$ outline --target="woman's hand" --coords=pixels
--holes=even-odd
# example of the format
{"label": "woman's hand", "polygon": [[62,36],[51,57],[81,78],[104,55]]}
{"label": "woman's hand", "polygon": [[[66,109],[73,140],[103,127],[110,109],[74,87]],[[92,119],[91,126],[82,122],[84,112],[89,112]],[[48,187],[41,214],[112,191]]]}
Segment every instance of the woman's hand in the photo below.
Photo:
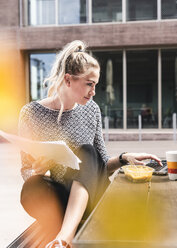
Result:
{"label": "woman's hand", "polygon": [[40,174],[43,175],[50,169],[55,165],[55,161],[51,159],[52,160],[49,160],[42,156],[43,157],[40,157],[33,162],[32,164],[32,168],[36,174]]}
{"label": "woman's hand", "polygon": [[125,161],[126,159],[130,164],[141,165],[145,165],[145,163],[141,160],[152,159],[156,161],[162,166],[161,160],[155,155],[151,154],[143,153],[126,153],[122,155],[122,157]]}

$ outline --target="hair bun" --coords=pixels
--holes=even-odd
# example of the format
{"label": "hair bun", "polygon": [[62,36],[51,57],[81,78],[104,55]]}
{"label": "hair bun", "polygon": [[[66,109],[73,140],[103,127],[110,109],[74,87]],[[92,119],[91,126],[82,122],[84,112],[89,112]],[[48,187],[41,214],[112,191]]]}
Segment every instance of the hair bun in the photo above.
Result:
{"label": "hair bun", "polygon": [[84,50],[85,50],[83,46],[79,45],[76,50],[75,52],[84,52]]}

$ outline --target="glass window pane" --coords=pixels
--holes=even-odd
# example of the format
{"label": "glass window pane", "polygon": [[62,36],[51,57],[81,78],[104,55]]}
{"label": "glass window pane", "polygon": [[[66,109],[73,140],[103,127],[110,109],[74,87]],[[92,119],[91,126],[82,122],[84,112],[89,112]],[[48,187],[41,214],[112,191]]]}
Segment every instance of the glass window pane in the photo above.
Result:
{"label": "glass window pane", "polygon": [[105,118],[103,117],[108,116],[109,120],[109,127],[112,128],[122,128],[123,126],[123,106],[122,81],[123,83],[122,76],[122,52],[94,52],[93,54],[98,60],[100,64],[101,68],[100,79],[98,84],[96,87],[96,94],[93,99],[97,102],[101,109],[103,125],[103,127],[105,127],[104,122]]}
{"label": "glass window pane", "polygon": [[47,96],[47,87],[43,87],[43,84],[44,78],[48,76],[51,69],[53,63],[55,59],[55,53],[42,53],[40,54],[31,54],[30,57],[30,94],[31,100],[36,100],[41,99]]}
{"label": "glass window pane", "polygon": [[158,19],[157,18],[157,0],[128,0],[126,1],[127,11],[127,21],[148,20]]}
{"label": "glass window pane", "polygon": [[165,128],[171,128],[172,126],[172,115],[173,113],[177,113],[177,50],[163,50],[162,53],[162,127]]}
{"label": "glass window pane", "polygon": [[172,19],[177,18],[177,1],[175,0],[160,0],[162,1],[161,3],[162,15],[162,19]]}
{"label": "glass window pane", "polygon": [[72,0],[72,2],[69,0],[59,0],[59,24],[73,24],[86,23],[87,21],[87,19],[86,0]]}
{"label": "glass window pane", "polygon": [[138,115],[142,115],[142,128],[154,128],[158,127],[158,104],[157,100],[158,92],[157,87],[158,89],[158,75],[157,51],[128,51],[127,54],[127,128],[138,128]]}
{"label": "glass window pane", "polygon": [[122,21],[122,0],[92,0],[92,21],[93,23],[98,22],[113,22]]}
{"label": "glass window pane", "polygon": [[29,25],[46,25],[55,24],[55,0],[28,0],[28,21]]}

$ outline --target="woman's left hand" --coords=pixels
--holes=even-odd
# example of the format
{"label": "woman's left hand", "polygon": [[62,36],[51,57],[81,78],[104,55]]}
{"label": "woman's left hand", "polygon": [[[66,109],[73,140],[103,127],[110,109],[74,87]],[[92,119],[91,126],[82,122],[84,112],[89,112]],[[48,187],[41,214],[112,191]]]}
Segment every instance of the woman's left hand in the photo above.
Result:
{"label": "woman's left hand", "polygon": [[42,156],[41,156],[32,163],[32,169],[36,172],[34,173],[43,175],[56,164],[54,160],[50,159],[52,160],[49,160],[46,158]]}
{"label": "woman's left hand", "polygon": [[122,157],[125,161],[126,159],[130,164],[141,165],[145,165],[145,163],[141,160],[152,159],[156,161],[162,166],[161,160],[155,155],[146,153],[125,153],[125,155],[124,153]]}

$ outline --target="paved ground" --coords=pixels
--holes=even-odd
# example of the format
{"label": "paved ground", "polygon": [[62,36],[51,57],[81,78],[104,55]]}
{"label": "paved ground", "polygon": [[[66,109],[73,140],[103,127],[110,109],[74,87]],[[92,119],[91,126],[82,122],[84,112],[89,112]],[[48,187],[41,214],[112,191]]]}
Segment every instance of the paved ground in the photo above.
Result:
{"label": "paved ground", "polygon": [[[1,171],[0,176],[0,236],[0,248],[4,248],[18,236],[22,232],[34,221],[30,216],[28,216],[21,206],[19,201],[21,186],[22,188],[23,181],[20,175],[20,161],[19,152],[12,145],[5,143],[0,143],[0,167]],[[157,155],[161,158],[165,158],[165,151],[170,150],[177,150],[177,142],[173,141],[140,141],[142,142],[134,141],[119,141],[117,142],[109,142],[106,144],[108,152],[111,156],[119,154],[124,151],[139,152],[144,152],[153,153]]]}
{"label": "paved ground", "polygon": [[0,167],[1,171],[0,176],[0,248],[5,248],[9,244],[22,232],[33,222],[33,219],[26,214],[19,202],[20,195],[20,191],[23,181],[20,175],[20,159],[18,151],[8,144],[4,144],[0,143]]}

